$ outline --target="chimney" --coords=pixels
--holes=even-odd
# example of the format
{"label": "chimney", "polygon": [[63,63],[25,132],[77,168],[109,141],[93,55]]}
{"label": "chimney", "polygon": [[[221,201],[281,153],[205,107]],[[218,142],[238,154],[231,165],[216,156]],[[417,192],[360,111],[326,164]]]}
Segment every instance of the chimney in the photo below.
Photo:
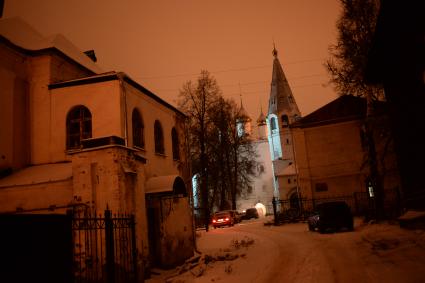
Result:
{"label": "chimney", "polygon": [[[96,59],[95,51],[93,50],[87,50],[89,51],[84,51],[84,52],[93,62],[97,62],[97,57]],[[3,0],[0,0],[1,1]]]}

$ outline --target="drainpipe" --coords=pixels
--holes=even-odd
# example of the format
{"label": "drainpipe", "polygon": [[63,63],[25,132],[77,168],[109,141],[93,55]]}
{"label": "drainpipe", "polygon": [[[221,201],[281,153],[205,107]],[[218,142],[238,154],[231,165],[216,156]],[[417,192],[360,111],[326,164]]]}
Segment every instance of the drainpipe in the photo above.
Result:
{"label": "drainpipe", "polygon": [[296,178],[297,182],[296,187],[298,199],[299,205],[299,209],[301,210],[302,208],[301,197],[299,189],[300,184],[299,181],[299,173],[297,163],[296,152],[294,142],[293,132],[291,132],[290,127],[290,125],[288,125],[288,131],[291,137],[291,141],[293,153],[293,160],[296,174]]}
{"label": "drainpipe", "polygon": [[127,105],[126,94],[126,90],[124,86],[123,78],[121,74],[118,74],[119,81],[120,87],[122,91],[123,95],[124,107],[124,134],[125,146],[128,147],[128,131],[127,112]]}

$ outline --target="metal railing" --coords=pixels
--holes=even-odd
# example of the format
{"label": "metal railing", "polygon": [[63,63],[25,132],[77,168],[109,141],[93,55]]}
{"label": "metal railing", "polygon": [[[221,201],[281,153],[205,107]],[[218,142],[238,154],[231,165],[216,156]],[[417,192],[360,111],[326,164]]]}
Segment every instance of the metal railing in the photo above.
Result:
{"label": "metal railing", "polygon": [[82,211],[74,210],[73,214],[72,227],[73,234],[74,276],[76,283],[128,283],[137,282],[137,254],[134,215],[120,214],[114,214],[109,210],[105,210],[104,215],[96,215],[96,213],[88,213],[87,210]]}
{"label": "metal railing", "polygon": [[[369,217],[372,218],[375,213],[375,202],[373,198],[370,198],[366,192],[356,192],[351,195],[333,196],[322,198],[315,198],[311,199],[303,198],[297,198],[289,200],[285,200],[273,199],[272,204],[274,215],[274,220],[275,224],[290,222],[304,221],[312,214],[317,204],[325,202],[336,201],[343,201],[347,203],[351,209],[353,215]],[[401,212],[401,200],[398,191],[394,190],[386,190],[384,194],[384,213],[387,218],[393,218],[399,216]]]}

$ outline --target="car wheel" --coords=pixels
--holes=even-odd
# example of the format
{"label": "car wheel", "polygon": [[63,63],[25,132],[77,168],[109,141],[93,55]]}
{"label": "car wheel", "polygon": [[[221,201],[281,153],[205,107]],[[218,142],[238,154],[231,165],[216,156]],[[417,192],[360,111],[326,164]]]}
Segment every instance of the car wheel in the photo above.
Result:
{"label": "car wheel", "polygon": [[215,230],[217,227],[217,226],[213,226]]}
{"label": "car wheel", "polygon": [[326,230],[324,226],[323,225],[319,225],[318,230],[320,231],[318,232],[322,234],[325,233]]}

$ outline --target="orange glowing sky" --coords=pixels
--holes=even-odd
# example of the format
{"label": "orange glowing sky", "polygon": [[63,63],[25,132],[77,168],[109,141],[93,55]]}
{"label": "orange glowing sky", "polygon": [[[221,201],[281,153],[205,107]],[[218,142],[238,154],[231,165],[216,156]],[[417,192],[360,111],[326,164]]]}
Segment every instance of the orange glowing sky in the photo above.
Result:
{"label": "orange glowing sky", "polygon": [[336,41],[336,23],[340,10],[338,0],[198,0],[75,0],[71,1],[55,0],[5,0],[3,18],[19,16],[45,36],[61,32],[82,51],[94,49],[100,66],[106,71],[114,70],[125,72],[141,84],[173,105],[182,85],[186,80],[195,80],[201,69],[209,70],[216,77],[225,97],[233,97],[237,102],[241,91],[244,105],[254,120],[258,117],[261,104],[265,113],[267,107],[271,77],[273,39],[279,52],[279,58],[301,112],[305,116],[338,96],[328,83],[329,79],[323,64],[328,56],[328,46]]}

